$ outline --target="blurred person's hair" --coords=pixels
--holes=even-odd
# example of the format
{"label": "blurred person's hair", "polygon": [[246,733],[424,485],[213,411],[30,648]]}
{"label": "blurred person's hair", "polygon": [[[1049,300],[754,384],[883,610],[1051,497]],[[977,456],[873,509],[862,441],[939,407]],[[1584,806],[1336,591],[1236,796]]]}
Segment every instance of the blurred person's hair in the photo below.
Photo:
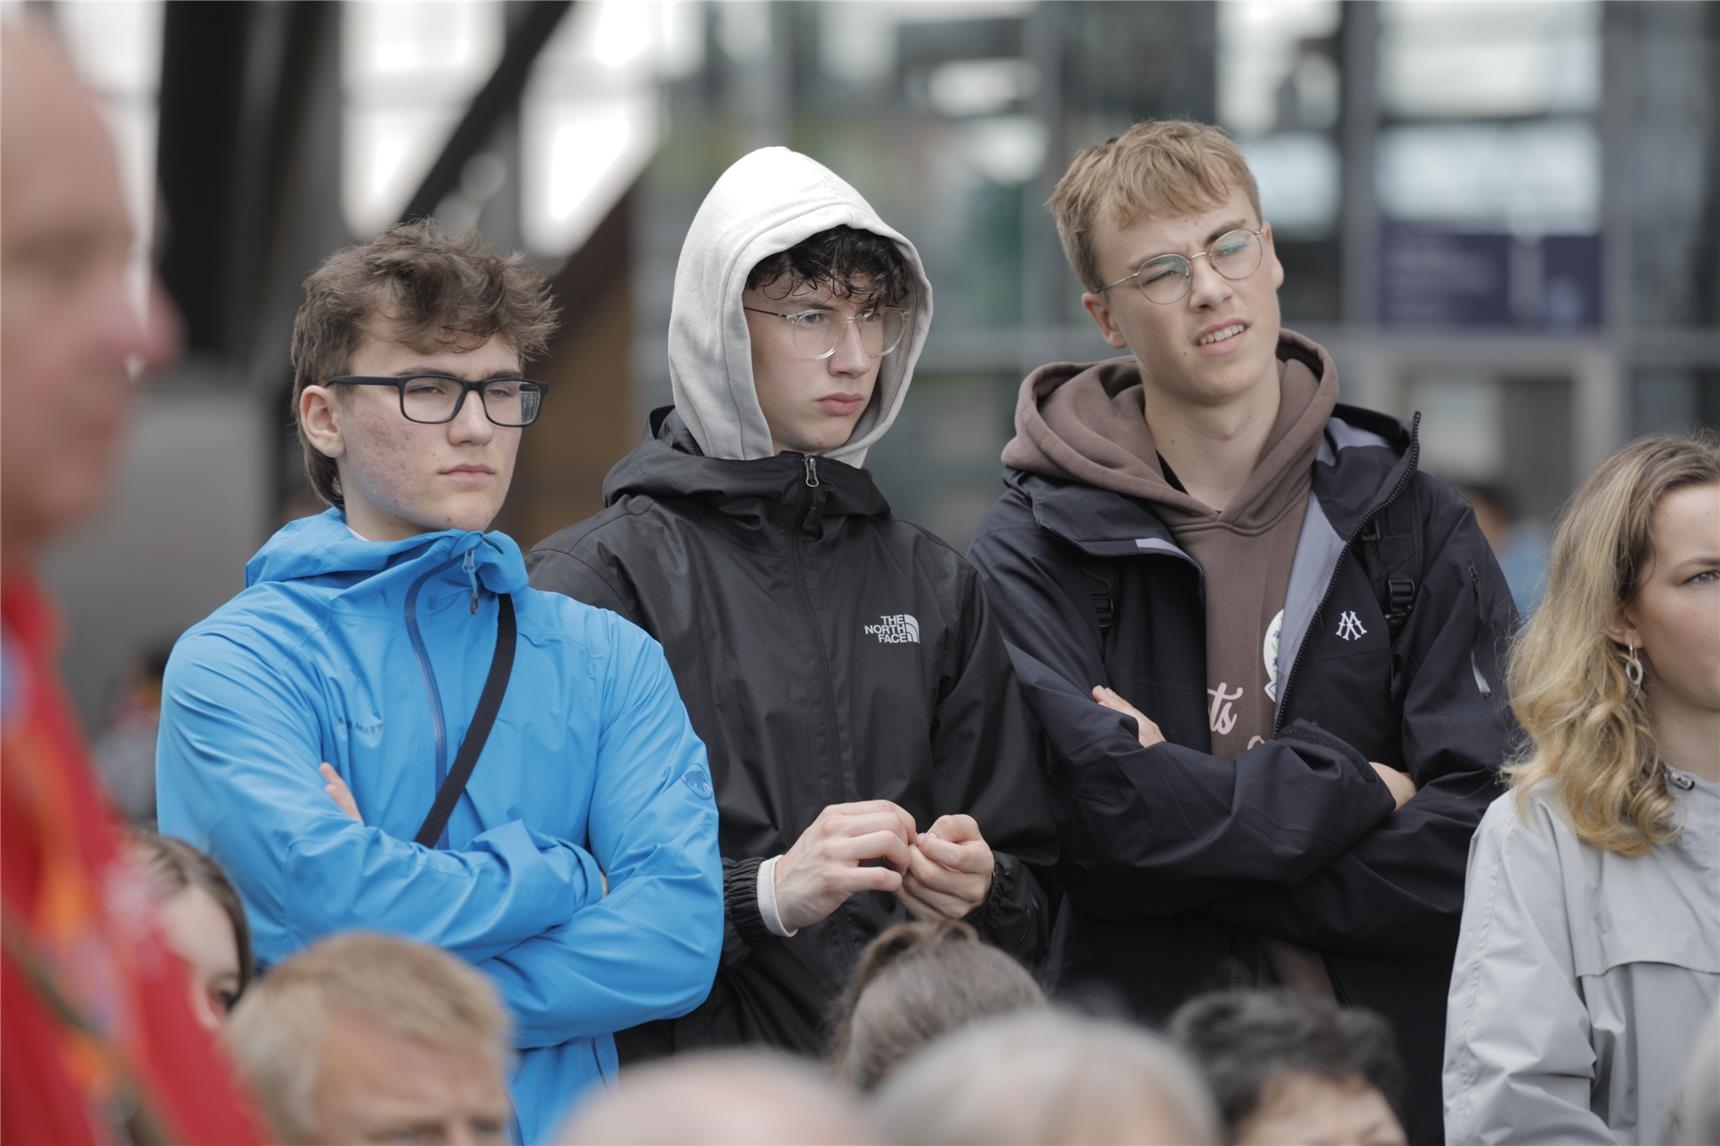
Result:
{"label": "blurred person's hair", "polygon": [[777,1051],[751,1048],[694,1051],[626,1069],[615,1086],[590,1097],[578,1107],[554,1140],[574,1146],[668,1146],[791,1146],[852,1146],[877,1140],[851,1095],[809,1062]]}
{"label": "blurred person's hair", "polygon": [[1630,684],[1625,658],[1607,631],[1621,609],[1633,602],[1654,559],[1651,528],[1656,508],[1669,493],[1685,487],[1720,483],[1720,438],[1704,431],[1688,435],[1660,435],[1638,439],[1608,458],[1575,495],[1563,513],[1553,539],[1543,597],[1512,648],[1508,672],[1510,701],[1527,739],[1503,772],[1520,800],[1536,785],[1547,781],[1559,797],[1573,831],[1585,844],[1634,857],[1677,837],[1676,808],[1653,737],[1650,691]]}
{"label": "blurred person's hair", "polygon": [[869,231],[841,225],[812,235],[793,246],[764,258],[748,273],[745,288],[762,290],[771,298],[785,298],[803,287],[828,289],[835,298],[859,296],[883,306],[911,306],[915,297],[915,278],[911,266],[894,241]]}
{"label": "blurred person's hair", "polygon": [[[293,414],[297,426],[300,396],[306,386],[323,384],[346,371],[351,358],[369,336],[425,352],[449,348],[467,351],[499,336],[526,361],[542,356],[559,323],[557,309],[544,280],[518,253],[503,255],[490,248],[475,230],[457,238],[446,234],[433,218],[398,224],[368,242],[339,249],[305,280],[306,297],[295,318],[292,338]],[[312,446],[298,428],[308,477],[316,493],[330,505],[344,506],[336,462]]]}
{"label": "blurred person's hair", "polygon": [[1238,188],[1245,192],[1258,220],[1261,214],[1257,183],[1238,147],[1220,127],[1184,120],[1140,121],[1124,132],[1080,151],[1059,181],[1046,205],[1053,215],[1066,260],[1086,288],[1096,292],[1103,286],[1092,236],[1102,212],[1119,228],[1142,216],[1158,219],[1199,213],[1216,207]]}
{"label": "blurred person's hair", "polygon": [[1197,1071],[1172,1044],[1146,1030],[1119,1022],[1042,1009],[988,1018],[944,1036],[898,1066],[873,1094],[873,1118],[890,1141],[902,1146],[963,1146],[1006,1141],[1025,1144],[1176,1144],[1186,1146],[1219,1142],[1220,1128],[1216,1110]]}
{"label": "blurred person's hair", "polygon": [[329,1027],[336,1018],[362,1021],[394,1035],[441,1046],[490,1050],[505,1065],[511,1056],[511,1022],[488,979],[458,958],[428,945],[389,935],[353,932],[324,939],[275,966],[253,986],[233,1012],[222,1034],[236,1067],[275,1128],[289,1144],[310,1141],[315,1133],[314,1093]]}
{"label": "blurred person's hair", "polygon": [[1010,955],[983,942],[971,926],[957,922],[916,922],[897,925],[880,934],[867,946],[834,1010],[828,1059],[838,1077],[863,1092],[872,1090],[900,1061],[937,1037],[981,1018],[1046,1004],[1045,994],[1030,974]]}
{"label": "blurred person's hair", "polygon": [[133,832],[133,854],[158,899],[165,901],[186,890],[197,889],[206,892],[222,911],[232,928],[238,965],[238,981],[234,995],[242,999],[253,977],[253,960],[248,919],[241,899],[228,876],[212,857],[184,841],[147,830]]}
{"label": "blurred person's hair", "polygon": [[1334,1083],[1362,1081],[1374,1087],[1395,1109],[1405,1080],[1393,1033],[1385,1021],[1371,1010],[1339,1007],[1334,1001],[1300,996],[1280,990],[1214,992],[1188,1001],[1173,1015],[1167,1033],[1203,1070],[1225,1123],[1233,1133],[1268,1100],[1274,1085],[1293,1073],[1309,1074]]}

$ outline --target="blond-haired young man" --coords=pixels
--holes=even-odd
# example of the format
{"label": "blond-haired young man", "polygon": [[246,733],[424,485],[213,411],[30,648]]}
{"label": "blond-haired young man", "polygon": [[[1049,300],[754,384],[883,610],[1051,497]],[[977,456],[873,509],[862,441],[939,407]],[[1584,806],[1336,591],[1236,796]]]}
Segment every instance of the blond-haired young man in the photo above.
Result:
{"label": "blond-haired young man", "polygon": [[511,1113],[506,1073],[512,1053],[510,1019],[489,980],[457,958],[432,947],[392,936],[358,932],[327,939],[280,963],[242,999],[226,1028],[225,1039],[234,1060],[283,1142],[296,1146],[405,1142],[506,1144]]}
{"label": "blond-haired young man", "polygon": [[1266,982],[1371,1005],[1392,1019],[1410,1067],[1409,1129],[1418,1143],[1439,1139],[1438,1058],[1468,840],[1495,788],[1510,729],[1498,656],[1514,615],[1503,579],[1467,506],[1444,484],[1418,471],[1415,427],[1337,402],[1337,370],[1323,347],[1280,327],[1278,292],[1286,278],[1247,163],[1228,136],[1207,124],[1145,121],[1077,156],[1049,202],[1087,310],[1117,359],[1043,366],[1023,382],[1002,496],[982,522],[970,555],[985,581],[1033,705],[1053,745],[1065,899],[1048,970],[1056,989],[1102,986],[1155,1022],[1201,990]]}

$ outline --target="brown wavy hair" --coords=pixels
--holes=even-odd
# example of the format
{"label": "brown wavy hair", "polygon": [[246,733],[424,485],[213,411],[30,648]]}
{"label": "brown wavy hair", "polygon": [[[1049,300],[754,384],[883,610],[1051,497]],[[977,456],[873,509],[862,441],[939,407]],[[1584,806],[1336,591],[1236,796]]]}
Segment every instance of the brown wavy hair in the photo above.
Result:
{"label": "brown wavy hair", "polygon": [[1581,488],[1566,508],[1553,540],[1543,598],[1512,650],[1508,673],[1511,703],[1528,740],[1504,771],[1520,802],[1534,785],[1547,781],[1563,803],[1568,822],[1583,843],[1634,857],[1676,838],[1679,830],[1651,726],[1652,691],[1629,683],[1624,652],[1606,633],[1621,608],[1635,600],[1654,557],[1651,530],[1655,510],[1666,495],[1686,486],[1720,484],[1720,438],[1702,433],[1645,437],[1614,453]]}
{"label": "brown wavy hair", "polygon": [[[560,321],[544,277],[525,263],[522,254],[498,254],[474,230],[459,238],[450,237],[433,218],[398,224],[368,242],[337,250],[305,282],[306,298],[295,318],[292,340],[292,409],[296,427],[302,390],[342,373],[367,336],[375,335],[421,350],[452,347],[471,349],[498,335],[526,361],[542,356]],[[312,446],[299,425],[298,435],[312,488],[330,505],[344,506],[336,463]]]}

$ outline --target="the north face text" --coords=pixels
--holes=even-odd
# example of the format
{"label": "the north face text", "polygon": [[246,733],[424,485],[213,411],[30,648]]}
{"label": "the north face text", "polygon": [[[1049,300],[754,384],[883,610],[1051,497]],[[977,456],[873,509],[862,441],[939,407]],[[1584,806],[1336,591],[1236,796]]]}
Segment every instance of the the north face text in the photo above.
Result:
{"label": "the north face text", "polygon": [[864,626],[863,631],[867,636],[875,636],[881,644],[920,643],[920,630],[919,623],[913,615],[908,614],[882,615],[879,623]]}

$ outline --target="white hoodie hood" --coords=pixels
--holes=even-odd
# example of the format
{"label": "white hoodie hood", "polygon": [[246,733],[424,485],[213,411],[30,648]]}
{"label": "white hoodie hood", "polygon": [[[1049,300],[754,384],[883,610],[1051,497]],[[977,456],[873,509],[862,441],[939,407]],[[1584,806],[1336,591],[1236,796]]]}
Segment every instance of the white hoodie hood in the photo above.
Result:
{"label": "white hoodie hood", "polygon": [[756,264],[818,233],[844,224],[894,241],[911,266],[918,286],[901,346],[883,358],[873,397],[847,442],[824,456],[860,468],[869,447],[889,429],[902,404],[932,319],[932,291],[915,247],[886,224],[856,190],[814,160],[783,147],[768,147],[741,157],[720,177],[702,203],[687,234],[677,268],[669,326],[668,351],[674,404],[705,456],[730,460],[754,460],[773,456],[772,439],[758,400],[752,368],[750,336],[741,304],[747,277]]}

